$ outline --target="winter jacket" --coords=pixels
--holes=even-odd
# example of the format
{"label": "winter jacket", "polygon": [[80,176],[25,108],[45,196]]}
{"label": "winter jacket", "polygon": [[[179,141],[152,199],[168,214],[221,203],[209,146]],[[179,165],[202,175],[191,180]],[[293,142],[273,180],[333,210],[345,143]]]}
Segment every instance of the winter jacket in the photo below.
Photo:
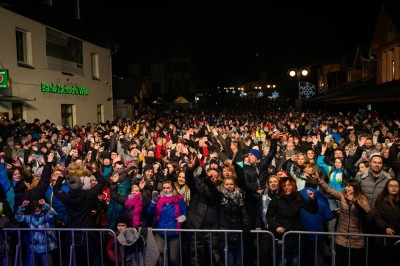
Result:
{"label": "winter jacket", "polygon": [[[117,217],[123,214],[126,210],[125,206],[124,205],[119,203],[115,200],[111,199],[106,211],[106,215],[108,223],[108,228],[112,229],[116,227],[116,223]],[[125,180],[122,180],[118,185],[118,193],[127,197],[130,192],[131,185],[130,185],[129,181]]]}
{"label": "winter jacket", "polygon": [[328,176],[329,181],[328,182],[329,186],[330,186],[334,189],[341,191],[344,189],[344,182],[350,175],[350,173],[345,169],[339,168],[341,169],[335,169],[331,166],[326,164],[324,161],[325,156],[319,155],[317,158],[317,164],[324,172],[326,176]]}
{"label": "winter jacket", "polygon": [[[304,209],[301,210],[300,215],[304,231],[325,232],[325,223],[335,218],[334,212],[330,209],[329,204],[326,197],[322,193],[316,189],[310,187],[306,187],[299,191],[301,195],[305,201],[310,201],[309,196],[308,198],[307,190],[310,190],[314,192],[314,196],[318,203],[318,213],[313,214],[309,212]],[[315,235],[307,235],[307,239],[315,241]],[[323,238],[323,235],[318,235],[317,238]]]}
{"label": "winter jacket", "polygon": [[[47,203],[43,205],[43,211],[38,215],[34,213],[26,215],[24,214],[25,206],[21,205],[16,212],[15,217],[18,222],[22,222],[29,226],[29,228],[49,228],[54,227],[53,220],[54,216],[57,214],[53,208],[51,208]],[[34,243],[33,248],[34,252],[39,254],[56,249],[57,247],[57,240],[56,235],[54,231],[35,231],[33,234],[33,238],[32,242]]]}
{"label": "winter jacket", "polygon": [[259,195],[256,191],[265,188],[268,176],[268,167],[275,156],[277,151],[277,140],[272,138],[270,149],[267,155],[254,165],[246,164],[243,167],[243,172],[245,181],[246,191],[246,201],[256,206],[259,200]]}
{"label": "winter jacket", "polygon": [[97,197],[101,192],[106,183],[104,178],[97,170],[94,174],[98,182],[92,189],[88,190],[84,190],[80,188],[76,190],[69,190],[67,193],[62,190],[63,178],[59,177],[55,184],[53,188],[54,194],[65,206],[67,210],[67,219],[66,228],[96,228],[96,222],[90,214],[92,210],[92,202],[97,200]]}
{"label": "winter jacket", "polygon": [[[397,196],[397,201],[393,199],[393,205],[388,201],[384,200],[380,201],[376,201],[373,211],[375,221],[378,226],[380,230],[380,234],[386,234],[386,228],[390,228],[394,230],[396,235],[400,235],[400,200]],[[396,238],[392,240],[397,240]]]}
{"label": "winter jacket", "polygon": [[[65,224],[66,224],[67,216],[67,211],[65,205],[55,196],[54,195],[53,185],[50,185],[47,189],[45,193],[45,197],[47,201],[55,210],[57,213],[57,221],[59,221]],[[68,184],[67,182],[63,181],[61,186],[61,190],[66,193],[68,193],[69,189]]]}
{"label": "winter jacket", "polygon": [[368,168],[369,169],[361,173],[357,174],[355,179],[360,183],[361,187],[362,190],[367,198],[370,206],[372,209],[374,205],[377,197],[381,193],[384,188],[386,184],[391,178],[390,174],[384,171],[382,171],[379,177],[375,179],[370,169]]}
{"label": "winter jacket", "polygon": [[187,169],[185,174],[186,178],[186,182],[191,192],[191,201],[188,209],[187,222],[187,227],[191,229],[214,228],[216,229],[218,225],[218,191],[214,184],[210,180],[202,169],[202,167],[198,167],[194,173],[193,169]]}
{"label": "winter jacket", "polygon": [[[364,225],[364,215],[372,212],[367,199],[364,195],[358,200],[351,202],[346,199],[345,192],[332,189],[325,181],[321,180],[319,183],[324,191],[336,199],[340,200],[339,218],[336,233],[347,233],[362,234]],[[335,240],[336,244],[346,247],[349,247],[357,249],[364,248],[365,243],[363,236],[336,236]]]}
{"label": "winter jacket", "polygon": [[[282,239],[283,234],[276,233],[276,229],[279,227],[284,227],[286,232],[291,231],[302,231],[303,228],[300,217],[300,213],[303,208],[311,213],[318,213],[318,204],[316,200],[305,201],[297,191],[296,191],[287,196],[280,193],[274,198],[273,198],[268,207],[267,214],[267,218],[269,225],[269,230],[274,233],[276,239]],[[298,237],[294,235],[290,235],[287,239],[286,237],[287,249],[293,251],[298,249]]]}
{"label": "winter jacket", "polygon": [[[155,215],[156,227],[158,229],[181,229],[182,222],[177,222],[177,218],[180,216],[186,216],[186,204],[184,203],[183,196],[173,195],[169,197],[162,195],[156,204],[152,202],[149,206],[147,211],[149,215]],[[167,236],[177,236],[177,233],[172,231],[166,232]],[[164,236],[164,232],[160,231],[162,232],[157,232],[159,235]]]}
{"label": "winter jacket", "polygon": [[[243,230],[247,231],[250,230],[248,215],[241,195],[239,189],[235,188],[234,193],[226,193],[226,190],[222,189],[220,194],[219,217],[219,225],[220,229],[225,230]],[[234,246],[238,246],[240,243],[240,233],[228,233],[228,244]],[[221,240],[225,237],[221,236]]]}

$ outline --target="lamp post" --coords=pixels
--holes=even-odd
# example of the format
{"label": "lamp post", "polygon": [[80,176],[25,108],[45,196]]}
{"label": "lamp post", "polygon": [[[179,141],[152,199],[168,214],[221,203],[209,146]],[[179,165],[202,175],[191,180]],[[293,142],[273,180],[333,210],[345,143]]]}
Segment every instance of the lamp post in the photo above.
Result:
{"label": "lamp post", "polygon": [[309,75],[310,71],[308,67],[304,67],[299,70],[295,68],[292,68],[288,70],[288,75],[291,77],[297,77],[298,89],[298,105],[301,110],[302,106],[301,89],[300,85],[301,77],[305,77]]}
{"label": "lamp post", "polygon": [[268,90],[273,89],[277,88],[276,87],[276,85],[274,84],[268,84],[265,86]]}

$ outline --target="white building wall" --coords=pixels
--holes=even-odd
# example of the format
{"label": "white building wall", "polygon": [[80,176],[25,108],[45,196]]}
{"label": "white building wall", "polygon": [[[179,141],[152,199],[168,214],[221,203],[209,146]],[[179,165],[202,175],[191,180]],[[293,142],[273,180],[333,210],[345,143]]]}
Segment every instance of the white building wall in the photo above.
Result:
{"label": "white building wall", "polygon": [[[14,96],[34,101],[26,101],[31,107],[23,106],[23,118],[28,122],[33,122],[34,118],[38,118],[42,121],[48,119],[52,122],[56,123],[61,123],[61,104],[70,104],[74,105],[74,111],[73,120],[75,124],[83,125],[89,122],[102,122],[113,119],[112,96],[112,83],[111,54],[109,50],[82,40],[83,52],[83,76],[79,75],[68,76],[56,71],[47,68],[46,45],[46,25],[37,22],[9,11],[0,7],[0,27],[1,37],[0,62],[0,68],[4,69],[8,69],[9,73],[11,88],[7,90],[0,89],[0,95]],[[16,39],[16,27],[31,32],[32,48],[32,65],[34,69],[18,66],[17,62]],[[68,86],[83,87],[88,89],[90,95],[76,95],[49,93],[41,92],[41,82],[48,84],[58,84],[62,86]],[[99,59],[99,80],[92,79],[91,53],[97,54]],[[11,106],[11,102],[5,101],[0,102],[0,112],[8,112],[10,118],[13,117]],[[102,121],[98,121],[97,116],[97,106],[102,104],[104,112],[102,117]]]}

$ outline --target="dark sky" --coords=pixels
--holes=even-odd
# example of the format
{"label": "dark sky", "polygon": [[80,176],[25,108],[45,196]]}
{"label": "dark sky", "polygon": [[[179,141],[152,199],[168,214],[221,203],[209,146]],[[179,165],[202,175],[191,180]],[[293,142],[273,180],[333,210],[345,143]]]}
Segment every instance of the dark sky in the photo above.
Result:
{"label": "dark sky", "polygon": [[283,4],[272,3],[243,3],[239,5],[209,3],[205,4],[151,4],[127,7],[127,1],[116,1],[108,9],[110,26],[114,39],[121,47],[113,58],[115,71],[124,74],[125,64],[131,58],[153,56],[172,49],[189,52],[193,57],[201,85],[210,85],[227,80],[232,76],[239,76],[256,69],[265,69],[272,75],[285,75],[289,67],[301,67],[319,60],[323,60],[350,50],[354,51],[357,45],[370,41],[380,7],[380,1],[321,1],[317,4],[312,1],[279,1]]}

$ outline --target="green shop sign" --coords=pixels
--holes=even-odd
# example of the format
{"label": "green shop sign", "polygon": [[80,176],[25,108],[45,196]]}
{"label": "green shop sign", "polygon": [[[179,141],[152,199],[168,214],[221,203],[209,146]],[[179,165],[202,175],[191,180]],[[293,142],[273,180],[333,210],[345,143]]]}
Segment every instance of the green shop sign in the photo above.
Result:
{"label": "green shop sign", "polygon": [[51,93],[63,94],[80,95],[89,95],[88,89],[83,87],[73,87],[75,86],[69,87],[65,85],[63,86],[59,84],[51,84],[41,83],[41,90],[42,92]]}
{"label": "green shop sign", "polygon": [[9,81],[8,74],[8,70],[4,69],[0,69],[0,89],[8,89],[9,87]]}

